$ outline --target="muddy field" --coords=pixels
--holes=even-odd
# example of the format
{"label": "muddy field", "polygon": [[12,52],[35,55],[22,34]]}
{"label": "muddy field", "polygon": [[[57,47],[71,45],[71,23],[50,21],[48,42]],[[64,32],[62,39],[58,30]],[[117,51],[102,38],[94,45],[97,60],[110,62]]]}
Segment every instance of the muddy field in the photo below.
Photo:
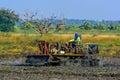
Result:
{"label": "muddy field", "polygon": [[120,80],[120,58],[106,57],[100,57],[101,63],[100,61],[100,66],[98,67],[76,67],[75,65],[71,66],[41,66],[37,67],[33,66],[17,66],[1,65],[4,63],[14,64],[17,63],[22,62],[23,59],[17,59],[17,60],[13,58],[14,59],[9,58],[11,59],[7,58],[10,60],[5,59],[1,59],[0,62],[1,66],[0,64],[0,80]]}

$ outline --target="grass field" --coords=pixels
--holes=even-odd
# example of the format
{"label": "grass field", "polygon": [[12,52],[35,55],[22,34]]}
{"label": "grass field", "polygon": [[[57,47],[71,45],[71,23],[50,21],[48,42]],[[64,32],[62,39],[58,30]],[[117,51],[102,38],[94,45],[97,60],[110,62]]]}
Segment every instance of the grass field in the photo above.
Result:
{"label": "grass field", "polygon": [[[120,80],[120,59],[116,57],[120,57],[120,36],[118,35],[100,35],[84,34],[82,35],[83,39],[83,43],[98,43],[99,45],[99,50],[100,52],[98,57],[100,60],[100,62],[105,66],[87,67],[79,67],[74,65],[70,66],[41,66],[37,67],[33,66],[12,66],[8,65],[9,63],[12,64],[25,61],[25,58],[22,56],[29,54],[37,53],[37,45],[36,40],[43,40],[55,42],[67,42],[71,39],[73,38],[74,34],[46,34],[42,36],[41,36],[38,34],[24,34],[6,33],[0,33],[0,75],[0,80]],[[6,63],[6,65],[2,65],[2,63]],[[13,55],[15,56],[10,56]],[[110,57],[105,57],[108,56]]]}
{"label": "grass field", "polygon": [[[5,54],[11,54],[9,55],[16,54],[30,54],[37,53],[37,45],[36,40],[43,40],[55,42],[67,42],[71,39],[73,38],[74,34],[45,34],[42,36],[41,36],[38,34],[23,34],[7,33],[2,33],[1,31],[0,36],[0,55]],[[84,34],[82,35],[83,41],[83,43],[98,43],[99,45],[100,52],[99,55],[106,56],[116,56],[120,55],[120,35],[111,34],[103,35],[86,34]]]}

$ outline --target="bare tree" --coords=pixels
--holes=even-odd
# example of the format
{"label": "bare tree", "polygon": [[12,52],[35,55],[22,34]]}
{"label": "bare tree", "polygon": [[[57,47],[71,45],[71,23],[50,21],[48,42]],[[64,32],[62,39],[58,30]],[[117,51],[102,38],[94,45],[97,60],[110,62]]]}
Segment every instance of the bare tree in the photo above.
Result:
{"label": "bare tree", "polygon": [[[34,12],[30,12],[26,11],[24,15],[27,19],[28,20],[23,19],[19,19],[21,20],[26,24],[32,25],[30,26],[36,31],[42,35],[42,34],[46,34],[50,32],[53,28],[51,27],[53,24],[53,20],[57,19],[55,18],[57,17],[53,15],[49,18],[45,18],[40,20],[41,19],[34,19],[34,17],[36,17],[38,13],[36,12],[32,13]],[[62,19],[63,20],[59,20],[61,21],[56,24],[57,25],[53,25],[56,26],[55,30],[52,32],[57,32],[61,30],[63,28],[64,24],[64,20]]]}

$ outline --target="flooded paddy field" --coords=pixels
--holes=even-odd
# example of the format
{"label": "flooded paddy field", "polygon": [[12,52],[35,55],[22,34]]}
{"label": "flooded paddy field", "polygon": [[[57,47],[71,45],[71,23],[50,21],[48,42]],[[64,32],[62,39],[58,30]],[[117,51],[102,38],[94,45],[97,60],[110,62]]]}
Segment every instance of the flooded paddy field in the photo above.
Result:
{"label": "flooded paddy field", "polygon": [[[7,59],[1,59],[0,64],[0,80],[120,80],[120,60],[119,58],[107,57],[102,57],[101,56],[100,61],[101,59],[100,66],[94,67],[77,67],[76,65],[70,66],[36,66],[38,67],[32,66],[10,66],[9,64],[16,64],[22,63],[22,60],[24,59],[18,59],[14,60],[10,59],[9,60],[8,62]],[[6,64],[8,64],[9,65],[5,65]],[[4,62],[4,65],[3,64]]]}

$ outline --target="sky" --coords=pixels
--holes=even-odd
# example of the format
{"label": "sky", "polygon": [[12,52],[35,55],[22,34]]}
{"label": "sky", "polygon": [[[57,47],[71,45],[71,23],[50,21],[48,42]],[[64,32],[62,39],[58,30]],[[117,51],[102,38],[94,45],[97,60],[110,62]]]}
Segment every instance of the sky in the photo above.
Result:
{"label": "sky", "polygon": [[120,20],[120,0],[0,0],[0,8],[11,9],[13,10],[18,14],[22,16],[24,15],[25,11],[36,12],[37,12],[40,14],[37,16],[42,17],[50,17],[52,15],[59,16],[57,17],[61,18],[65,17],[63,18],[74,19],[79,19],[84,20],[82,19],[89,20]]}

